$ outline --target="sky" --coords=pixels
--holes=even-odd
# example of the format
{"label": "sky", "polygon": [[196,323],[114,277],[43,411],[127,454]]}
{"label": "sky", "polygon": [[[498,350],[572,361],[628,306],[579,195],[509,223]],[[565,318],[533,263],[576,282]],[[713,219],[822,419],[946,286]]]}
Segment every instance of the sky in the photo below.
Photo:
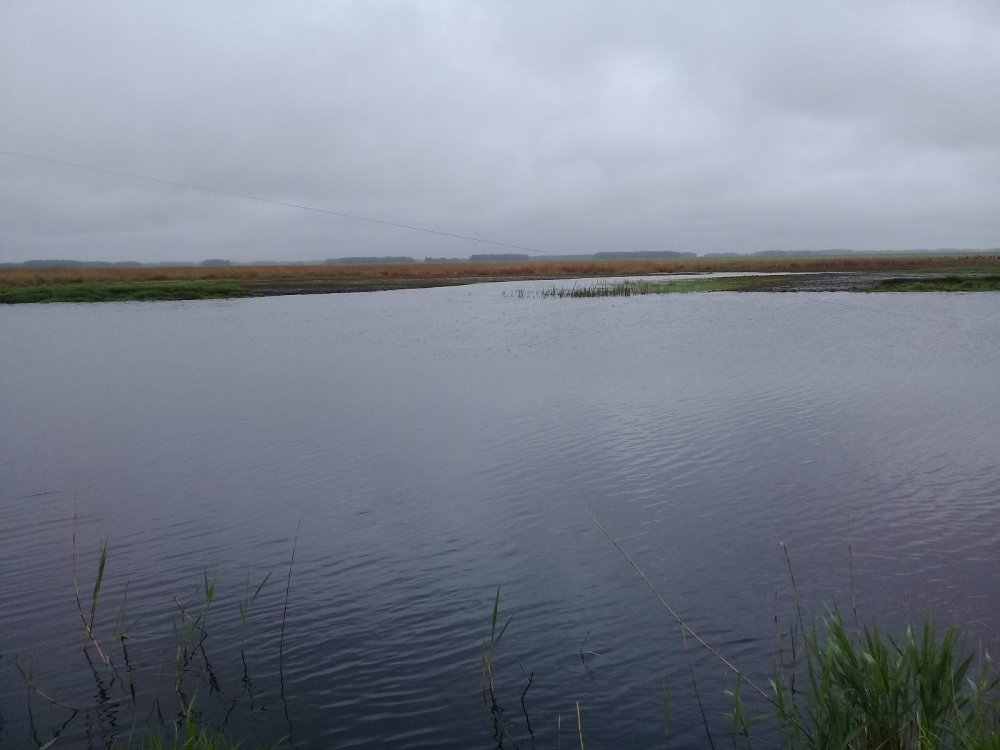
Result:
{"label": "sky", "polygon": [[[171,0],[1,0],[0,22],[0,263],[43,258],[123,261],[300,261],[352,256],[466,257],[473,253],[526,252],[532,255],[638,251],[730,252],[1000,247],[1000,4],[992,0],[885,0],[592,2],[585,0],[453,2]],[[434,230],[437,234],[364,221],[337,213]]]}

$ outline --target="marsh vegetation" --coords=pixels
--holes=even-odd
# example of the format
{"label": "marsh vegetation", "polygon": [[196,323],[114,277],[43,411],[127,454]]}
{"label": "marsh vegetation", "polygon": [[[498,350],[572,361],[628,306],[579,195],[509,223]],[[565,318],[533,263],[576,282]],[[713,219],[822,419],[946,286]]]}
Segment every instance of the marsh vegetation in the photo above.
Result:
{"label": "marsh vegetation", "polygon": [[[953,626],[939,634],[931,618],[905,627],[901,635],[889,636],[873,624],[862,624],[855,608],[853,626],[846,623],[837,608],[806,622],[787,548],[784,552],[796,613],[787,629],[780,629],[776,612],[773,669],[765,682],[747,672],[710,644],[675,610],[629,552],[594,518],[596,524],[646,585],[663,610],[664,617],[678,627],[684,646],[704,651],[730,675],[728,725],[722,732],[706,713],[697,676],[691,664],[689,691],[695,695],[701,716],[671,716],[671,692],[663,690],[663,731],[669,747],[671,722],[702,725],[704,745],[713,748],[722,737],[734,748],[781,747],[787,750],[983,750],[1000,747],[1000,680],[988,650],[971,651]],[[525,700],[535,675],[529,674],[517,705],[505,707],[497,682],[497,646],[514,617],[510,615],[499,630],[500,588],[493,602],[490,630],[483,647],[483,694],[497,747],[517,748],[520,741],[534,743],[532,720]],[[581,749],[586,740],[580,701],[576,702],[575,726]]]}
{"label": "marsh vegetation", "polygon": [[602,281],[594,283],[576,283],[570,286],[553,285],[545,288],[531,290],[517,289],[501,294],[506,297],[525,298],[531,297],[544,298],[573,298],[626,297],[657,294],[733,291],[772,291],[788,288],[795,276],[780,275],[718,277],[689,279],[655,279],[612,281]]}
{"label": "marsh vegetation", "polygon": [[[781,634],[773,672],[763,687],[720,656],[734,670],[727,725],[723,730],[701,710],[702,716],[673,716],[670,693],[663,693],[663,733],[669,746],[673,725],[702,725],[704,746],[715,747],[717,741],[736,747],[780,747],[788,750],[986,750],[1000,747],[1000,682],[989,654],[972,652],[963,643],[956,627],[939,634],[931,620],[906,628],[902,634],[892,638],[874,625],[849,627],[836,611],[814,622],[805,633],[795,630]],[[484,697],[497,747],[511,747],[530,742],[532,717],[525,701],[535,674],[528,675],[519,699],[505,711],[495,678],[496,642],[491,637],[484,649]],[[583,747],[586,734],[582,721],[588,709],[576,702],[576,715],[568,717]],[[689,690],[697,696],[700,690],[697,676],[692,672]],[[698,635],[681,623],[692,643]],[[519,684],[508,691],[516,696]]]}
{"label": "marsh vegetation", "polygon": [[[273,570],[254,582],[248,572],[243,590],[238,595],[219,596],[216,574],[205,568],[192,588],[187,581],[180,587],[188,593],[174,593],[155,610],[169,622],[170,640],[150,636],[151,624],[132,612],[128,582],[117,601],[108,602],[105,584],[115,560],[106,539],[100,545],[92,581],[81,580],[77,570],[77,535],[74,521],[72,548],[73,588],[76,611],[82,626],[82,651],[75,663],[58,664],[59,672],[89,676],[95,688],[89,696],[69,694],[45,684],[52,674],[52,663],[38,671],[18,658],[15,663],[26,699],[30,741],[39,748],[61,747],[68,740],[77,745],[81,726],[85,731],[88,747],[102,746],[117,750],[227,750],[283,747],[292,727],[284,694],[283,651],[295,542],[284,590],[266,591]],[[260,714],[270,707],[284,716],[287,732],[278,742],[261,743],[256,732],[239,738],[228,725],[235,716]],[[257,611],[267,598],[283,600],[279,622],[262,623]],[[279,673],[261,678],[277,654]],[[227,637],[214,637],[218,623]],[[275,735],[274,725],[258,733]],[[239,620],[235,627],[223,623],[227,620]],[[241,673],[231,671],[234,664],[241,665]],[[5,730],[0,712],[0,734]],[[132,598],[144,593],[132,590]],[[277,638],[266,635],[277,630]]]}
{"label": "marsh vegetation", "polygon": [[[775,631],[772,673],[763,681],[716,649],[675,610],[637,562],[595,519],[598,526],[658,600],[665,618],[679,629],[685,647],[704,651],[730,675],[728,720],[721,725],[707,714],[698,677],[687,655],[690,672],[689,692],[696,697],[699,715],[677,715],[671,709],[675,696],[663,689],[662,731],[670,744],[672,726],[701,725],[707,747],[723,739],[735,747],[778,746],[791,750],[980,750],[1000,747],[1000,682],[988,651],[970,651],[954,626],[939,634],[930,618],[890,637],[873,624],[861,625],[856,610],[850,626],[836,609],[807,620],[795,591],[795,579],[787,552],[789,580],[795,597],[795,614],[788,625]],[[100,547],[92,584],[74,580],[76,607],[82,626],[83,651],[80,663],[62,667],[90,671],[99,687],[94,704],[73,704],[56,696],[36,679],[30,665],[17,664],[28,702],[32,736],[39,748],[59,747],[61,736],[76,722],[100,725],[112,706],[117,719],[98,740],[114,750],[250,750],[263,747],[252,735],[239,742],[227,726],[234,711],[261,709],[277,697],[289,732],[267,748],[287,747],[293,735],[279,655],[278,694],[269,699],[253,678],[251,666],[261,648],[284,650],[285,627],[294,561],[294,546],[283,590],[279,639],[255,644],[247,636],[247,622],[273,575],[254,581],[249,576],[237,601],[239,639],[229,641],[212,638],[212,621],[226,615],[213,606],[217,595],[215,577],[205,569],[192,597],[173,598],[176,610],[172,671],[173,712],[164,696],[149,692],[145,683],[165,676],[148,674],[148,666],[167,656],[142,653],[142,638],[132,639],[127,589],[111,620],[97,616],[109,604],[101,599],[110,556],[106,541]],[[520,665],[521,681],[516,685],[502,684],[498,663],[508,657],[501,646],[515,617],[502,612],[500,587],[496,589],[482,651],[484,726],[498,749],[536,743],[532,722],[553,724],[552,718],[533,714],[531,665]],[[567,719],[568,744],[585,746],[587,705],[568,695],[575,709]],[[238,681],[215,665],[224,651],[238,651],[243,694],[226,694],[221,685]],[[200,694],[227,705],[226,710],[205,713],[199,708]],[[580,649],[581,660],[600,654],[586,650],[586,638]],[[64,717],[55,729],[47,729],[54,715]],[[43,703],[47,710],[30,709],[32,701]],[[469,746],[481,743],[469,736]]]}
{"label": "marsh vegetation", "polygon": [[[91,301],[219,298],[364,291],[441,286],[488,281],[527,279],[550,279],[704,273],[838,273],[881,274],[892,272],[951,274],[981,274],[1000,269],[1000,260],[986,256],[923,255],[856,255],[841,257],[788,257],[666,258],[587,260],[414,263],[284,265],[209,265],[166,267],[88,267],[0,268],[0,303],[60,301]],[[765,291],[778,282],[724,282],[699,284],[686,283],[672,291]]]}

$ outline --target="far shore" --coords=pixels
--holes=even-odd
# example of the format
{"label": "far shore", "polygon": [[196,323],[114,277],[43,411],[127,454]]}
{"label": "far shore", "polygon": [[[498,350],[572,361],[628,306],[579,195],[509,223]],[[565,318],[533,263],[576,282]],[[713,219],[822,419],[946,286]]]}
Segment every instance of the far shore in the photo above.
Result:
{"label": "far shore", "polygon": [[1000,291],[1000,256],[927,254],[904,255],[886,254],[809,257],[778,257],[674,258],[595,260],[548,260],[477,262],[366,264],[178,266],[172,267],[96,267],[0,268],[0,303],[65,302],[198,299],[365,292],[446,286],[486,282],[734,272],[788,275],[754,278],[754,282],[733,280],[726,284],[710,284],[711,279],[697,280],[676,291]]}

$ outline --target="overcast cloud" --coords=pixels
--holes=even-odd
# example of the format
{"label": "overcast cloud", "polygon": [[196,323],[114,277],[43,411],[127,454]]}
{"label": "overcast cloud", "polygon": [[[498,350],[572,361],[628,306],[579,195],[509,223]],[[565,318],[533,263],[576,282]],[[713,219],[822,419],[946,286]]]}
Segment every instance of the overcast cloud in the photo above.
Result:
{"label": "overcast cloud", "polygon": [[[932,2],[580,2],[139,2],[4,0],[0,5],[0,151],[20,153],[516,244],[552,253],[642,250],[721,252],[839,248],[884,249],[1000,246],[1000,5],[995,0]],[[466,256],[501,248],[0,154],[0,261],[52,258],[123,260],[303,260],[352,255]]]}

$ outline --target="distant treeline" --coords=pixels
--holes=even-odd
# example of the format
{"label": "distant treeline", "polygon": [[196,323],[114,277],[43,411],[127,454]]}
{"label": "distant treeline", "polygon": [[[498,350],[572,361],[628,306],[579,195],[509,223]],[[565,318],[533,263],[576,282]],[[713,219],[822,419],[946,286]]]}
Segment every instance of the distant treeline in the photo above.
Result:
{"label": "distant treeline", "polygon": [[133,261],[108,262],[104,261],[84,261],[53,259],[42,259],[38,260],[30,260],[19,263],[0,263],[0,267],[9,268],[61,268],[84,267],[88,268],[115,267],[141,267],[145,265],[157,265],[155,264],[145,264]]}
{"label": "distant treeline", "polygon": [[354,257],[348,257],[327,259],[323,262],[326,264],[339,264],[362,265],[413,263],[417,262],[414,258],[406,256],[356,256]]}
{"label": "distant treeline", "polygon": [[469,261],[474,262],[501,262],[524,261],[531,260],[532,256],[525,254],[474,254],[469,257]]}
{"label": "distant treeline", "polygon": [[357,256],[327,259],[320,261],[265,261],[241,262],[224,259],[207,259],[200,262],[168,261],[142,263],[135,261],[85,261],[61,259],[39,259],[20,262],[0,262],[0,268],[115,268],[244,265],[371,265],[427,263],[507,262],[579,260],[612,260],[672,258],[804,257],[840,257],[858,254],[869,255],[908,255],[931,254],[981,256],[1000,256],[1000,248],[980,250],[941,248],[933,249],[889,250],[873,251],[846,249],[833,249],[806,251],[786,250],[767,250],[748,253],[710,252],[699,255],[693,252],[669,251],[631,251],[533,256],[513,253],[487,254],[474,254],[467,258],[428,257],[421,261],[408,256]]}
{"label": "distant treeline", "polygon": [[698,257],[697,253],[691,252],[667,251],[640,251],[636,252],[599,252],[590,256],[595,259],[611,259],[616,260],[633,258],[638,259],[661,258],[693,258]]}
{"label": "distant treeline", "polygon": [[0,262],[0,268],[35,268],[39,269],[54,268],[130,268],[153,267],[172,267],[197,265],[208,266],[223,266],[234,265],[233,261],[222,259],[207,259],[198,263],[187,261],[138,262],[134,261],[84,261],[60,259],[37,259],[18,263],[8,262]]}

